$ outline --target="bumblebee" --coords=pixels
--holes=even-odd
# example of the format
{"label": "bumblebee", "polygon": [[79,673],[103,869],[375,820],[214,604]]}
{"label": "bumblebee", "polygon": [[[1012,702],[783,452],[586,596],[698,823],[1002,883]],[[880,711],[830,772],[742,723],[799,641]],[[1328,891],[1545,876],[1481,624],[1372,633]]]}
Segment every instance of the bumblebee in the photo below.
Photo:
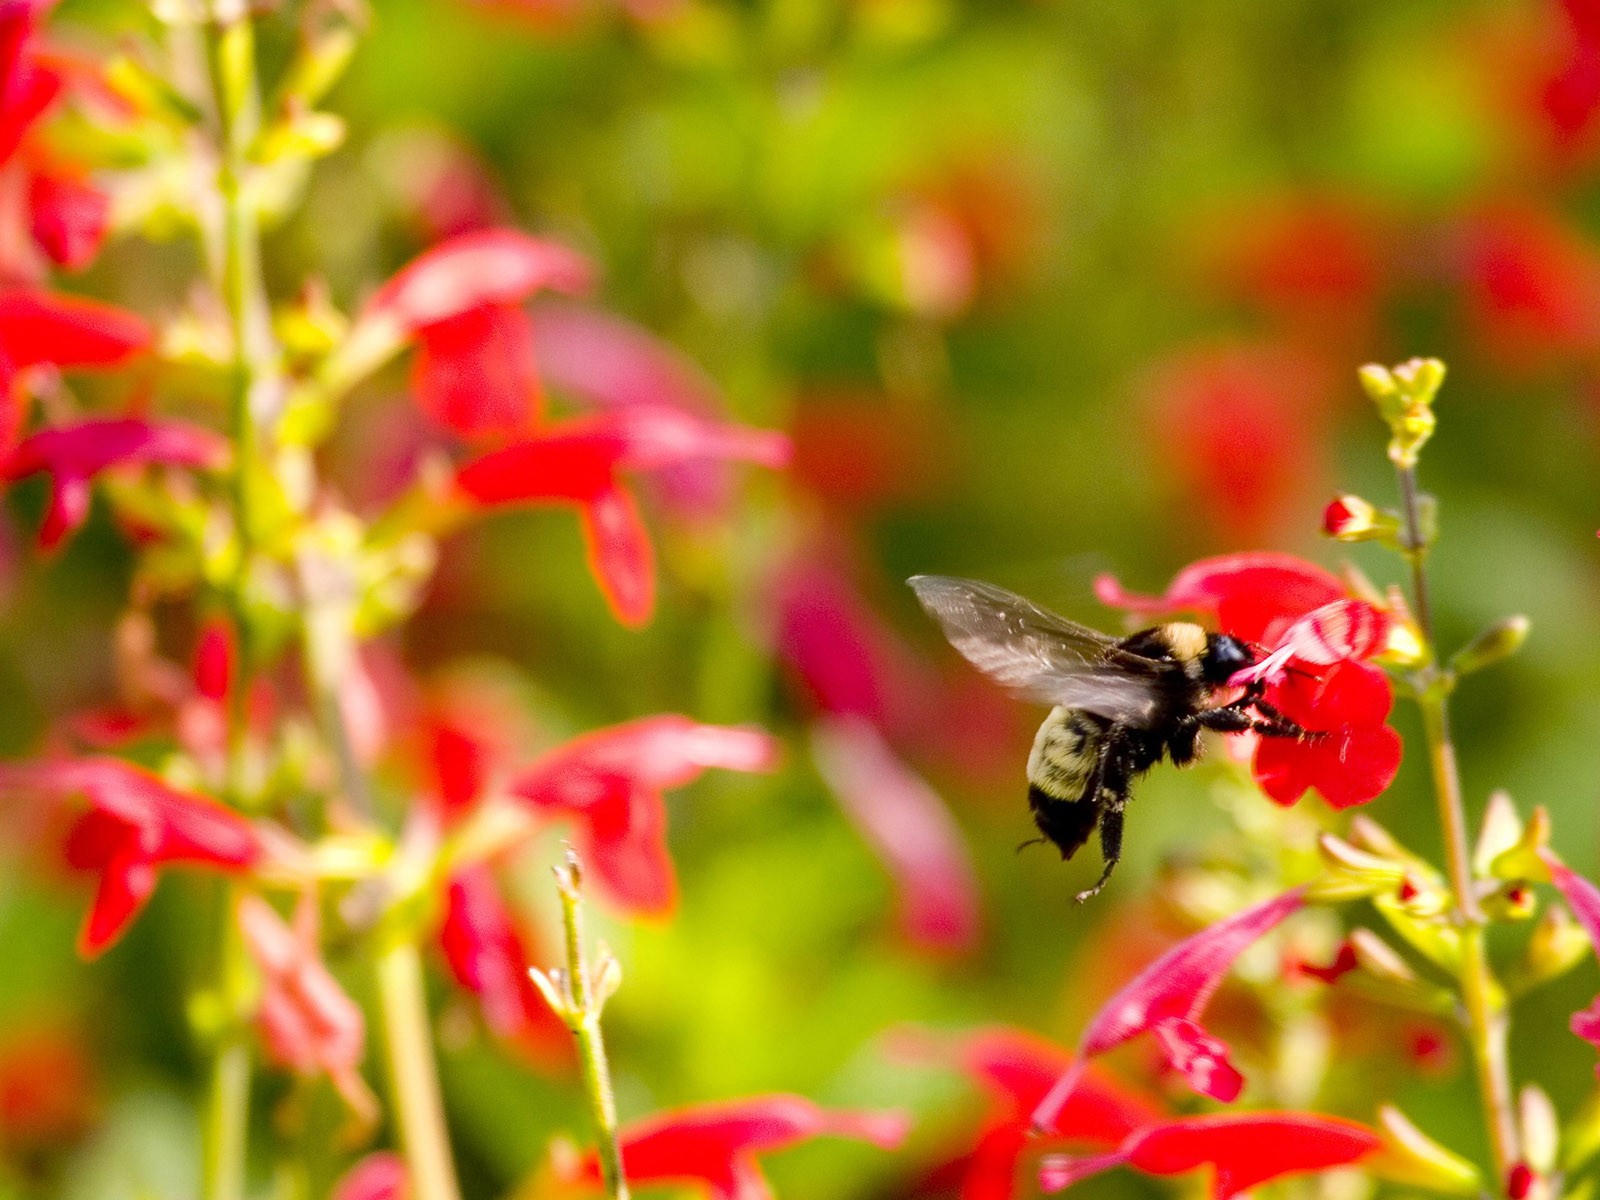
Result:
{"label": "bumblebee", "polygon": [[1120,859],[1125,811],[1134,779],[1165,758],[1182,768],[1200,756],[1202,731],[1241,732],[1250,729],[1267,736],[1302,738],[1313,736],[1262,699],[1263,682],[1247,684],[1236,698],[1217,705],[1213,697],[1235,674],[1261,660],[1256,648],[1234,636],[1209,632],[1195,623],[1175,622],[1144,629],[1120,640],[1063,618],[1014,593],[981,581],[920,574],[907,582],[957,650],[979,670],[1018,695],[1053,707],[1036,734],[1027,765],[1028,799],[1041,841],[1055,844],[1064,859],[1072,858],[1098,826],[1104,865],[1099,881],[1075,897],[1080,904],[1102,890]]}

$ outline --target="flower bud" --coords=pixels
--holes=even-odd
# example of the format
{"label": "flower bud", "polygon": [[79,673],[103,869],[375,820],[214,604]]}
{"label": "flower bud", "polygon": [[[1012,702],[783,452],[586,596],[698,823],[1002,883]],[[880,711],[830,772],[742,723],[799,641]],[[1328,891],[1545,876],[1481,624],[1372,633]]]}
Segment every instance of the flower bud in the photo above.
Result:
{"label": "flower bud", "polygon": [[1436,425],[1433,402],[1445,378],[1446,368],[1440,360],[1415,358],[1390,369],[1371,364],[1361,368],[1358,374],[1363,387],[1390,429],[1389,457],[1398,467],[1415,467],[1421,449],[1431,437]]}
{"label": "flower bud", "polygon": [[1488,874],[1490,863],[1517,844],[1523,835],[1523,824],[1507,791],[1498,789],[1491,793],[1486,805],[1480,833],[1474,849],[1472,861],[1474,872],[1479,875]]}
{"label": "flower bud", "polygon": [[1525,880],[1512,880],[1495,889],[1481,899],[1480,904],[1485,915],[1493,921],[1520,921],[1532,919],[1537,907],[1535,893]]}
{"label": "flower bud", "polygon": [[1376,1175],[1390,1181],[1455,1195],[1476,1195],[1482,1191],[1483,1184],[1478,1169],[1471,1163],[1424,1133],[1398,1109],[1391,1105],[1384,1105],[1378,1109],[1378,1122],[1383,1144],[1381,1150],[1364,1164]]}
{"label": "flower bud", "polygon": [[1586,934],[1562,905],[1555,904],[1548,907],[1534,926],[1528,941],[1521,964],[1513,977],[1520,993],[1564,974],[1586,958],[1590,949]]}
{"label": "flower bud", "polygon": [[1324,873],[1310,884],[1307,897],[1317,901],[1334,902],[1394,893],[1404,875],[1405,865],[1392,859],[1365,851],[1334,835],[1325,833],[1318,838],[1318,850]]}
{"label": "flower bud", "polygon": [[1540,1175],[1547,1175],[1555,1169],[1559,1144],[1560,1122],[1552,1101],[1546,1092],[1535,1084],[1524,1085],[1519,1095],[1518,1114],[1523,1152],[1529,1166]]}
{"label": "flower bud", "polygon": [[1429,883],[1420,884],[1408,876],[1397,894],[1374,896],[1374,905],[1398,935],[1409,945],[1441,968],[1454,973],[1459,966],[1461,946],[1460,932],[1440,917],[1451,908],[1450,896],[1444,889]]}
{"label": "flower bud", "polygon": [[1478,633],[1472,640],[1453,655],[1450,662],[1451,670],[1458,676],[1465,675],[1492,665],[1516,653],[1525,641],[1530,625],[1527,616],[1517,614],[1496,621]]}
{"label": "flower bud", "polygon": [[1351,494],[1343,494],[1331,501],[1324,510],[1322,522],[1322,533],[1339,541],[1350,543],[1374,541],[1397,545],[1401,525],[1399,517],[1394,513],[1379,509],[1361,497]]}
{"label": "flower bud", "polygon": [[1488,874],[1503,880],[1529,880],[1548,881],[1551,875],[1543,853],[1548,846],[1550,835],[1550,823],[1547,811],[1542,806],[1535,808],[1515,844],[1492,859],[1488,866]]}

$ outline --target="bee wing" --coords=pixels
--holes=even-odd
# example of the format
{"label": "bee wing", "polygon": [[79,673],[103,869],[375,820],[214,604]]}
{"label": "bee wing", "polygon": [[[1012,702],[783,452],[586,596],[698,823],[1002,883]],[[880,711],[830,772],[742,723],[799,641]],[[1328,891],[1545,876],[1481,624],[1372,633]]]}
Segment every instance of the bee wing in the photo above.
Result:
{"label": "bee wing", "polygon": [[1084,710],[1113,721],[1139,726],[1149,725],[1161,705],[1154,661],[1121,650],[1110,636],[1065,619],[1012,592],[981,581],[921,574],[908,580],[925,610],[938,621],[951,644],[980,671],[1019,695],[1037,702]]}

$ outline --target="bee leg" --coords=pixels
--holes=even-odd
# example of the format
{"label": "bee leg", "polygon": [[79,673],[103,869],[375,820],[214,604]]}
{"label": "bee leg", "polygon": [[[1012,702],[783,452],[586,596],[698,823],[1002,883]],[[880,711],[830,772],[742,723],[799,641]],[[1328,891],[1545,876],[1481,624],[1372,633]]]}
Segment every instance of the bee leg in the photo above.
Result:
{"label": "bee leg", "polygon": [[1190,720],[1202,727],[1224,733],[1253,731],[1266,736],[1304,738],[1314,735],[1271,706],[1261,707],[1263,702],[1258,701],[1254,703],[1258,714],[1232,704],[1198,712]]}
{"label": "bee leg", "polygon": [[1100,843],[1104,862],[1102,874],[1093,886],[1077,894],[1074,900],[1081,904],[1098,894],[1107,883],[1120,859],[1126,797],[1124,793],[1106,801],[1100,815],[1099,826]]}

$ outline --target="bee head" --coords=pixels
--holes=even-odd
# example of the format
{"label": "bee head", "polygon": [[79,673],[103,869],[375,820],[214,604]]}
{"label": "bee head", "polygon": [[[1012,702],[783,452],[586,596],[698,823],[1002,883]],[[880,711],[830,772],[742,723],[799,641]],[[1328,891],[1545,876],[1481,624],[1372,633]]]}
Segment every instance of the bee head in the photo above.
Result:
{"label": "bee head", "polygon": [[1247,642],[1228,634],[1213,633],[1208,636],[1205,650],[1201,658],[1201,672],[1205,682],[1219,686],[1225,683],[1233,674],[1257,662],[1257,653]]}

